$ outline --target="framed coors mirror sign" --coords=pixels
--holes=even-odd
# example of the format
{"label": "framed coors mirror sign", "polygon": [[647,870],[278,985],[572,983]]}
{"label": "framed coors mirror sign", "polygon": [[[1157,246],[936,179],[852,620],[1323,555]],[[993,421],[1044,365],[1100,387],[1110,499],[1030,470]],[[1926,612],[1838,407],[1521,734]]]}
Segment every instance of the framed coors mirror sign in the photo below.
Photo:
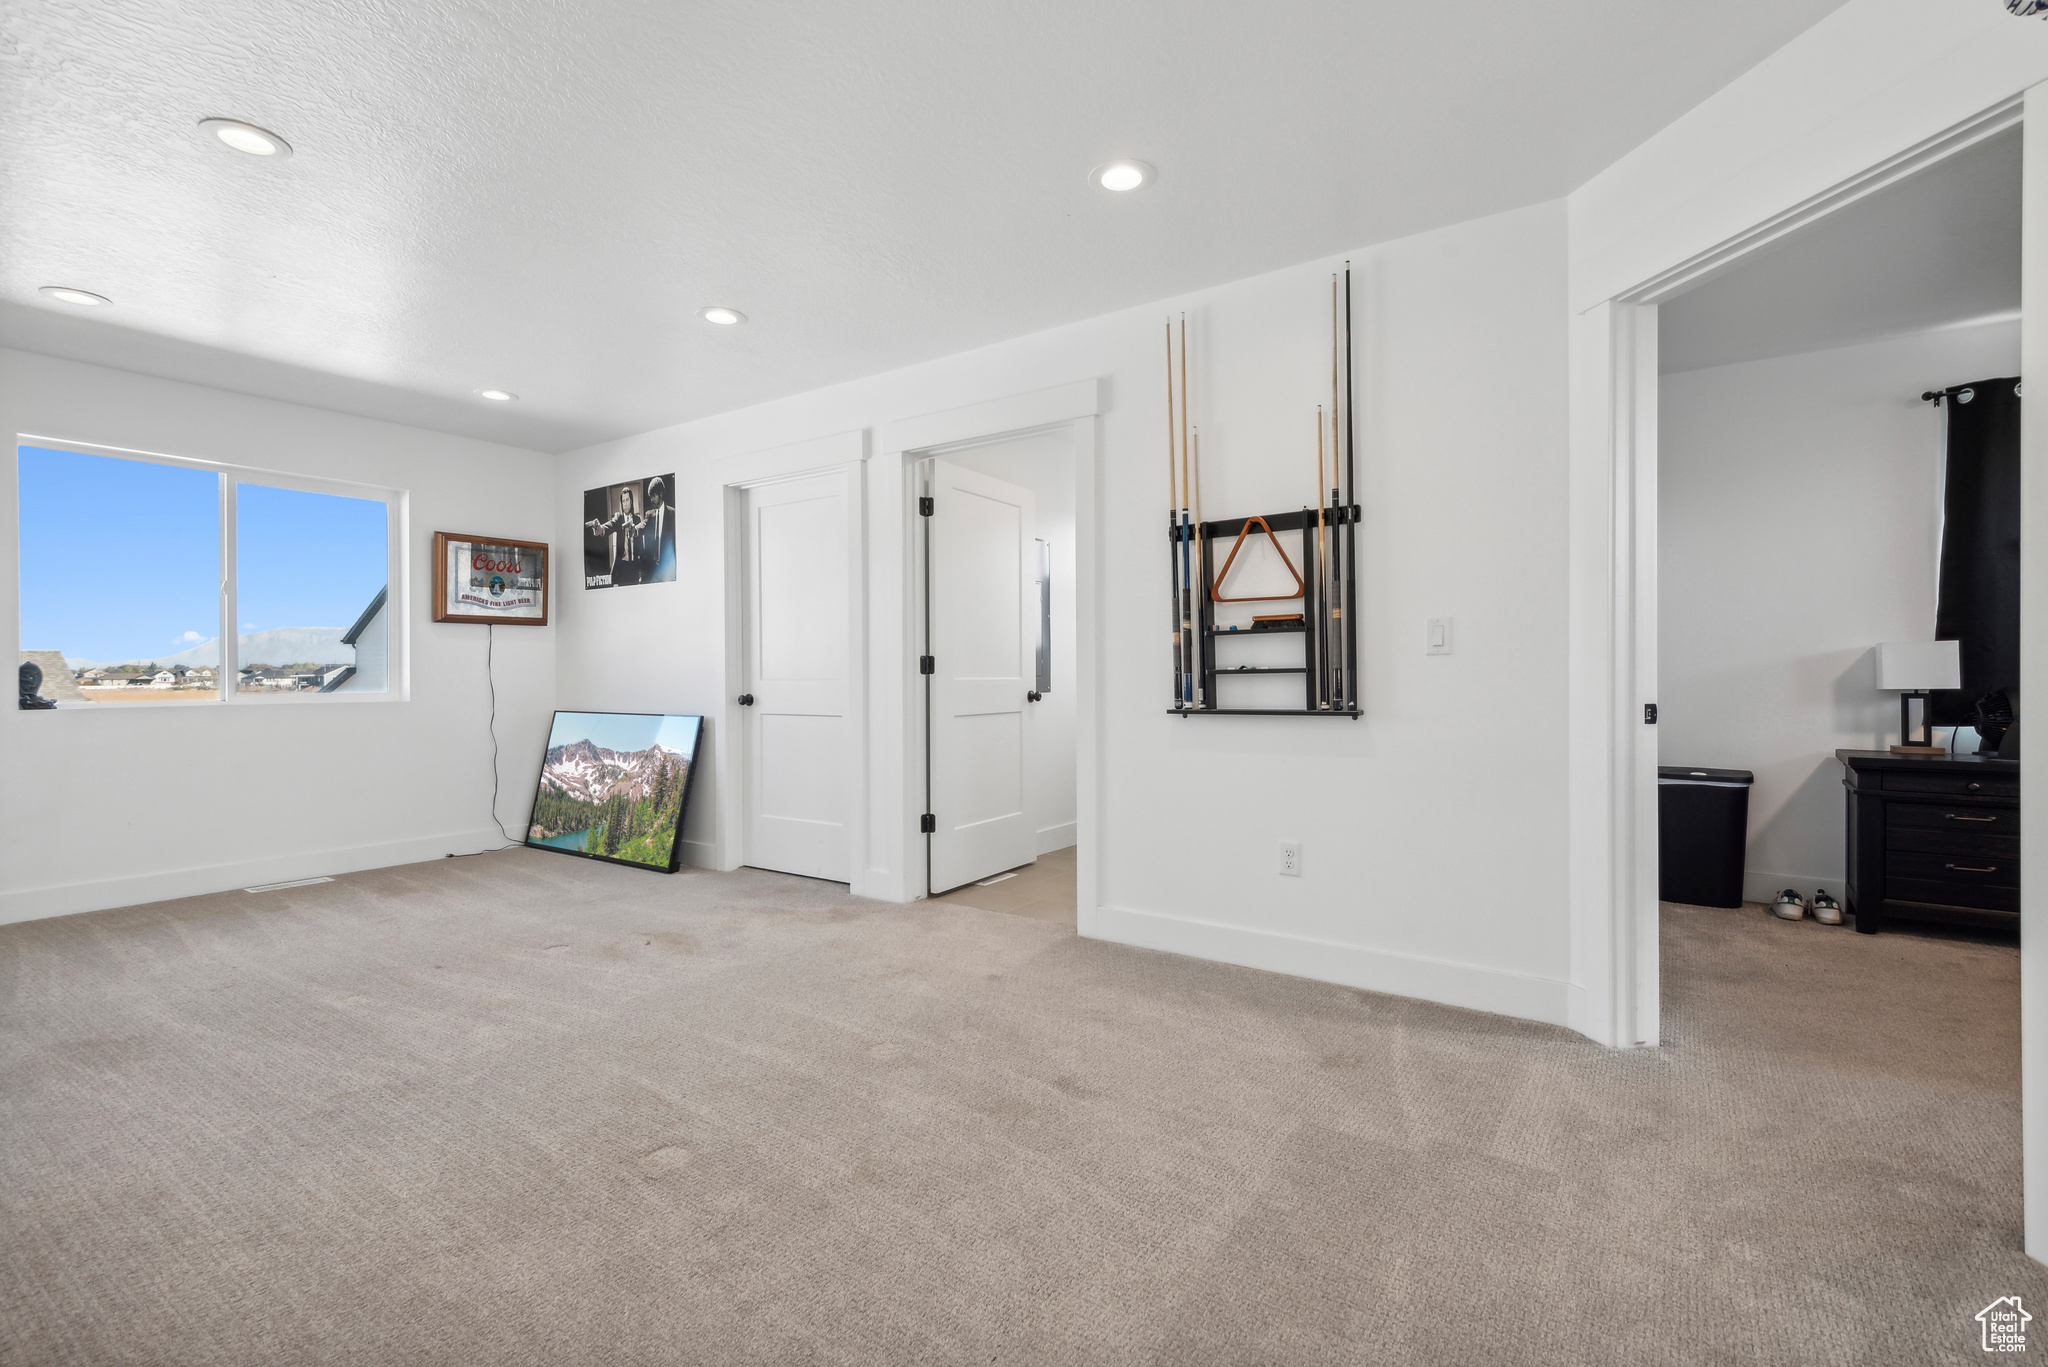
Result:
{"label": "framed coors mirror sign", "polygon": [[434,534],[433,621],[545,626],[548,622],[548,547],[546,543],[442,532]]}

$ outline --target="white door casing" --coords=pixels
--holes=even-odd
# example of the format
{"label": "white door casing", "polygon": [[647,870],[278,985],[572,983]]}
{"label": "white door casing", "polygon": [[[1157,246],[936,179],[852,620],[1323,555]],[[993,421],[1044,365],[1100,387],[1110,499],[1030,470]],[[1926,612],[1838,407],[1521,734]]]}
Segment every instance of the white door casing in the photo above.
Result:
{"label": "white door casing", "polygon": [[926,584],[929,627],[924,651],[934,660],[929,686],[930,862],[929,892],[941,892],[1036,860],[1036,823],[1029,807],[1028,778],[1032,728],[1028,692],[1034,687],[1036,634],[1035,508],[1031,491],[932,458],[925,462],[920,485],[932,502]]}
{"label": "white door casing", "polygon": [[[2048,370],[2048,82],[2027,90],[2024,105],[2021,372],[2037,384],[2034,408],[2022,410],[2021,679],[2048,678],[2048,520],[2048,424],[2039,421],[2042,370]],[[2024,1247],[2036,1262],[2048,1262],[2048,937],[2039,933],[2048,905],[2041,892],[2048,863],[2048,791],[2044,791],[2044,763],[2038,758],[2021,773],[2021,1049]],[[2035,929],[2023,929],[2030,918]]]}
{"label": "white door casing", "polygon": [[873,822],[868,834],[874,854],[864,894],[894,901],[912,901],[925,894],[929,838],[920,832],[919,816],[927,809],[924,685],[916,664],[923,647],[923,520],[916,511],[926,457],[1064,426],[1073,436],[1075,455],[1075,610],[1076,846],[1078,929],[1084,937],[1097,931],[1100,786],[1099,502],[1098,450],[1104,385],[1095,377],[889,420],[877,430],[867,489],[874,642],[870,679],[875,732],[867,756],[873,767]]}
{"label": "white door casing", "polygon": [[848,801],[852,743],[848,680],[850,491],[847,471],[838,469],[745,489],[746,534],[742,688],[754,701],[741,709],[745,754],[744,861],[757,867],[841,882],[851,878]]}

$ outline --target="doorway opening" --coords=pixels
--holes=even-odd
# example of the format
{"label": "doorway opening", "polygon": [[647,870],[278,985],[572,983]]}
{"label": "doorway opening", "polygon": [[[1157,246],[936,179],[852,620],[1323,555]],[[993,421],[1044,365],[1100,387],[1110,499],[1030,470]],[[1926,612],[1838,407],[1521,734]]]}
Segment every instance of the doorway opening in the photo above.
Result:
{"label": "doorway opening", "polygon": [[1952,1023],[1912,1047],[1997,1057],[2018,1017],[2019,761],[2006,737],[2019,703],[2019,382],[2022,214],[2022,132],[2014,126],[1949,155],[1750,254],[1710,280],[1660,301],[1648,323],[1655,333],[1655,582],[1656,628],[1658,879],[1666,957],[1707,954],[1756,978],[1756,1011],[1796,1037],[1883,1038],[1905,1017],[1939,1014]]}
{"label": "doorway opening", "polygon": [[919,512],[912,530],[918,565],[919,696],[924,735],[924,786],[928,813],[924,895],[941,901],[1076,926],[1079,743],[1077,450],[1074,427],[1064,424],[926,455],[913,470]]}

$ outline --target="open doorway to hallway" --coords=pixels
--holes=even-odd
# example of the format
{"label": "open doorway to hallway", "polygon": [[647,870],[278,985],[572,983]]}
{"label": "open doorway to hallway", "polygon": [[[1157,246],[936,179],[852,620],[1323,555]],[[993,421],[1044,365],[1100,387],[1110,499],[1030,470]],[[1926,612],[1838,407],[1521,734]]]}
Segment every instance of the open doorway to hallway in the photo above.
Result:
{"label": "open doorway to hallway", "polygon": [[[1021,733],[1014,741],[1002,707],[948,726],[951,710],[939,699],[940,722],[931,733],[932,762],[942,787],[947,773],[963,776],[966,784],[1000,818],[996,789],[1020,793],[1023,827],[1007,855],[985,854],[938,861],[929,891],[938,901],[1030,916],[1073,927],[1076,919],[1077,745],[1076,453],[1071,425],[950,451],[938,459],[960,474],[956,485],[1022,491],[1003,505],[1028,509],[1016,526],[997,518],[934,540],[926,591],[935,610],[932,651],[941,680],[952,667],[947,641],[949,595],[957,596],[987,552],[990,564],[1009,564],[1013,535],[1021,551],[1018,658],[1025,706],[1017,715]],[[953,819],[944,800],[934,798],[935,826]],[[989,590],[1008,601],[1007,582]],[[1008,768],[1013,752],[1019,767],[1013,779]],[[1007,654],[1008,624],[998,633]]]}

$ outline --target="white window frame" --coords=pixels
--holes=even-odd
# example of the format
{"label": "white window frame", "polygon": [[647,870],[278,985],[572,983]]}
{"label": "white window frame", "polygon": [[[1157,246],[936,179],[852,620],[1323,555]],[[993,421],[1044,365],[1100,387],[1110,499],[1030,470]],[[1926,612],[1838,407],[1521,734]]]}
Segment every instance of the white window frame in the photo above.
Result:
{"label": "white window frame", "polygon": [[[396,703],[409,701],[409,617],[408,494],[407,490],[259,468],[228,462],[83,442],[29,433],[16,434],[16,459],[24,446],[212,472],[218,476],[220,527],[219,561],[221,578],[217,604],[220,650],[215,701],[238,706],[277,707]],[[270,693],[238,690],[239,662],[236,545],[236,490],[244,484],[334,495],[381,502],[386,506],[387,574],[387,688],[381,692],[355,691]],[[126,711],[142,708],[194,709],[198,703],[140,700],[120,703],[59,702],[57,711]]]}

